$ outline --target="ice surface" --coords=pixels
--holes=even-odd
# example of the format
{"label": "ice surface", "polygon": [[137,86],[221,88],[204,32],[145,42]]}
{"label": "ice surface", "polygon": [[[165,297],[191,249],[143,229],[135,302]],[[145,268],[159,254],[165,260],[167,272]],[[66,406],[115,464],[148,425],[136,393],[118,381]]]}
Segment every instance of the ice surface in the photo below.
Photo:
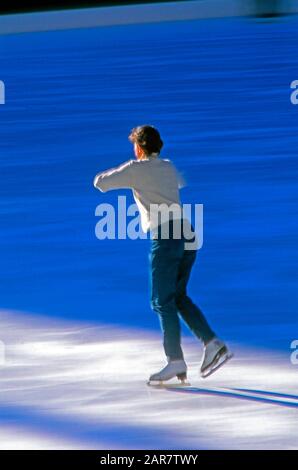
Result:
{"label": "ice surface", "polygon": [[[189,367],[189,379],[192,386],[188,391],[158,390],[146,387],[146,381],[150,373],[158,369],[164,361],[159,335],[146,331],[112,326],[75,323],[10,311],[2,311],[0,325],[2,339],[6,346],[6,364],[0,369],[1,385],[0,399],[1,417],[0,435],[5,435],[5,440],[0,440],[2,448],[30,448],[155,449],[266,449],[292,449],[298,447],[296,430],[298,414],[297,367],[290,364],[289,357],[277,352],[262,350],[250,350],[230,342],[236,357],[210,378],[204,380],[199,378],[198,371],[202,347],[193,339],[184,339],[185,356]],[[272,397],[264,394],[259,401],[257,392],[237,392],[230,389],[237,388],[297,395],[297,399],[278,396],[276,404],[271,402]]]}

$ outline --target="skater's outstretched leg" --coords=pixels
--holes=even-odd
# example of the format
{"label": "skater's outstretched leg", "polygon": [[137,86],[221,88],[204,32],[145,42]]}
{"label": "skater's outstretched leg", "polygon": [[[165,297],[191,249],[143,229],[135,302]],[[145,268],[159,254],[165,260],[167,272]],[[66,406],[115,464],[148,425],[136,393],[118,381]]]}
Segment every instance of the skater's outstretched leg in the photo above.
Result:
{"label": "skater's outstretched leg", "polygon": [[187,294],[187,285],[196,256],[196,252],[191,250],[185,250],[184,254],[179,267],[176,296],[176,304],[179,311],[180,315],[191,330],[204,344],[204,352],[201,364],[200,373],[203,378],[205,378],[215,371],[229,359],[233,356],[228,349],[224,342],[217,338],[199,307],[195,305]]}
{"label": "skater's outstretched leg", "polygon": [[211,328],[202,312],[197,305],[195,305],[187,294],[186,290],[191,271],[196,258],[196,250],[185,250],[184,254],[179,266],[176,291],[176,304],[179,311],[180,315],[191,330],[205,345],[216,336]]}

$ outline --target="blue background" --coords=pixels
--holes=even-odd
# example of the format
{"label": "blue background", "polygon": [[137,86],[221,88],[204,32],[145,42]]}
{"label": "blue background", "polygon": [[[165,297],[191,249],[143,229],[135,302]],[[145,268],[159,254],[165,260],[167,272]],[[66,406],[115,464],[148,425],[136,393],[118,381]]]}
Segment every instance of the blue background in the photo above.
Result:
{"label": "blue background", "polygon": [[148,260],[149,240],[97,240],[94,231],[96,222],[95,209],[100,202],[117,203],[117,194],[126,194],[133,203],[130,191],[99,193],[93,187],[93,179],[96,173],[133,157],[132,147],[127,138],[131,127],[146,123],[156,125],[165,143],[162,156],[173,161],[188,181],[188,185],[181,193],[182,203],[204,203],[204,243],[190,282],[190,294],[205,312],[213,327],[220,335],[244,344],[254,344],[288,350],[290,342],[297,336],[297,172],[297,129],[298,107],[290,103],[290,83],[298,78],[297,57],[297,19],[293,18],[274,23],[258,23],[248,19],[200,20],[1,36],[1,78],[6,84],[6,104],[1,106],[0,213],[0,306],[57,317],[155,329],[159,329],[158,317],[150,310],[148,284]]}

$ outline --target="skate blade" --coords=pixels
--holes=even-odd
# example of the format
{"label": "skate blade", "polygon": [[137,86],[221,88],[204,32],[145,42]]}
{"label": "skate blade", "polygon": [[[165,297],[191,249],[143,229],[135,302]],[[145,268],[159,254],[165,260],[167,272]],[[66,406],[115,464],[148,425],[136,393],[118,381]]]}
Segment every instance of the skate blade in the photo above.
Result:
{"label": "skate blade", "polygon": [[210,369],[208,369],[202,373],[201,372],[201,376],[202,378],[206,378],[208,377],[216,371],[222,366],[229,360],[234,356],[233,353],[229,353],[224,356],[218,358],[218,359],[213,365]]}
{"label": "skate blade", "polygon": [[153,381],[149,381],[148,380],[147,385],[152,388],[163,389],[171,388],[184,387],[191,386],[190,382],[182,381],[178,383],[169,383],[160,381],[160,382]]}

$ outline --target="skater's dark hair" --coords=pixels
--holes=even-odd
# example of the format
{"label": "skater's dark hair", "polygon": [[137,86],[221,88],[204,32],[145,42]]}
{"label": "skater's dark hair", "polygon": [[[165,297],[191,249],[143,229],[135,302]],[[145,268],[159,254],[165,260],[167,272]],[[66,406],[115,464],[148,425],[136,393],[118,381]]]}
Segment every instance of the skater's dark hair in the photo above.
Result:
{"label": "skater's dark hair", "polygon": [[131,131],[128,138],[132,143],[137,143],[143,150],[148,156],[152,153],[160,153],[163,146],[163,142],[160,136],[159,132],[154,126],[148,125],[144,125],[133,128]]}

